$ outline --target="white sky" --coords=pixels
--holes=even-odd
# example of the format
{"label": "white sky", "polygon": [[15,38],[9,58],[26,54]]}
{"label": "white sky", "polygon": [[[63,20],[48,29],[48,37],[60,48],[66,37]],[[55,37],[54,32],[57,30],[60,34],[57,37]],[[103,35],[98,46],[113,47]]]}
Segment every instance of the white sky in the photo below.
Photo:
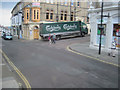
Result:
{"label": "white sky", "polygon": [[11,22],[10,24],[11,13],[10,15],[11,11],[12,10],[0,8],[0,12],[3,12],[1,13],[0,14],[0,24],[6,26],[10,26]]}

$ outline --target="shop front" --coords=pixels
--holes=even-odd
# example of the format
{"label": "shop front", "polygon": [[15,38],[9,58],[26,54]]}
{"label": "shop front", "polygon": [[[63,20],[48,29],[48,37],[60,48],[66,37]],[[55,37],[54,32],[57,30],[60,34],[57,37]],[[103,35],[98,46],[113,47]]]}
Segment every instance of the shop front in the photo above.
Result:
{"label": "shop front", "polygon": [[116,40],[115,41],[116,43],[116,47],[119,48],[120,48],[120,41],[119,43],[120,37],[120,24],[114,24],[113,27],[113,34],[112,41]]}
{"label": "shop front", "polygon": [[110,16],[111,17],[103,17],[102,24],[104,28],[102,31],[101,33],[101,30],[100,31],[98,27],[101,26],[101,12],[100,10],[90,11],[93,13],[90,13],[90,22],[91,30],[90,43],[90,47],[92,48],[99,49],[100,39],[100,32],[101,34],[102,32],[101,43],[102,50],[107,51],[109,51],[110,50],[112,46],[112,42],[115,41],[116,43],[116,49],[120,49],[120,25],[118,20],[120,20],[120,18],[118,14],[118,8],[116,7],[113,8],[112,6],[111,9],[104,9],[104,10],[103,14],[108,15],[109,12]]}

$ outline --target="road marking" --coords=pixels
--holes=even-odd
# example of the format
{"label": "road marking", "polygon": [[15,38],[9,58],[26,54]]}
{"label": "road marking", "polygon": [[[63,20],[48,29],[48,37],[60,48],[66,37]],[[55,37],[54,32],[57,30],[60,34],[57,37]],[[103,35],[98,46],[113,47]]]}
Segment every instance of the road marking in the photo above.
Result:
{"label": "road marking", "polygon": [[120,67],[119,65],[108,62],[94,57],[90,56],[77,52],[70,49],[70,46],[67,46],[67,50],[76,54],[89,58],[102,62],[108,64],[118,67]]}
{"label": "road marking", "polygon": [[27,79],[26,78],[19,70],[11,61],[4,52],[0,49],[0,51],[3,55],[9,64],[11,67],[12,65],[12,67],[20,77],[23,81],[25,83],[27,90],[31,90],[31,87]]}

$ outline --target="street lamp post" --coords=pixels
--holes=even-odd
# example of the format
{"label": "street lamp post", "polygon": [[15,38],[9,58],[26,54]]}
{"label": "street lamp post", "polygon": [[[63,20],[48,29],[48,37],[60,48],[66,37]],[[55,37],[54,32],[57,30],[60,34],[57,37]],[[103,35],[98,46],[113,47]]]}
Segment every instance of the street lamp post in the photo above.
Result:
{"label": "street lamp post", "polygon": [[102,25],[103,27],[102,23],[103,19],[103,2],[102,0],[101,12],[101,26],[99,27],[100,31],[100,35],[99,48],[99,56],[101,53],[101,40],[103,28]]}
{"label": "street lamp post", "polygon": [[59,19],[58,14],[58,0],[57,2],[57,13],[56,20],[58,23],[58,17]]}
{"label": "street lamp post", "polygon": [[101,24],[99,28],[100,32],[100,36],[99,47],[99,53],[98,53],[100,56],[101,52],[101,43],[102,33],[104,28],[102,24],[103,20],[103,17],[108,17],[109,19],[110,16],[108,12],[108,15],[103,15],[103,2],[102,0],[101,11]]}

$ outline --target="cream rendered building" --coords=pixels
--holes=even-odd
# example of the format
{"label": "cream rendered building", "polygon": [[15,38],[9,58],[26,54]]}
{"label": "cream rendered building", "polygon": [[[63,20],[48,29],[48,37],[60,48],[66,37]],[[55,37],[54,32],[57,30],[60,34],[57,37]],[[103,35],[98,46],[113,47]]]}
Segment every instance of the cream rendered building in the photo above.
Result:
{"label": "cream rendered building", "polygon": [[47,0],[43,2],[42,0],[32,0],[28,2],[27,0],[22,0],[13,8],[12,13],[12,19],[16,17],[16,13],[17,14],[17,16],[20,11],[22,16],[21,24],[21,28],[19,31],[19,26],[17,26],[19,22],[18,21],[16,25],[12,24],[13,27],[17,27],[18,30],[17,34],[23,38],[31,40],[37,39],[39,40],[40,38],[39,33],[40,23],[45,23],[50,22],[48,23],[57,22],[62,22],[73,21],[80,20],[86,23],[88,22],[88,15],[87,11],[89,7],[89,3],[87,2],[79,2],[82,0],[76,0],[76,2],[73,0],[62,0],[58,2],[56,1],[58,0]]}
{"label": "cream rendered building", "polygon": [[[120,47],[120,41],[119,43],[120,37],[120,26],[119,22],[120,18],[119,12],[118,12],[120,4],[117,3],[119,2],[104,2],[103,11],[103,15],[108,15],[108,13],[110,17],[104,17],[103,19],[103,23],[102,21],[104,28],[102,35],[102,42],[101,40],[102,46],[102,50],[108,52],[109,52],[112,47],[112,43],[116,37],[116,43],[117,45],[116,46],[118,50]],[[100,48],[99,47],[100,31],[98,28],[100,26],[101,22],[101,8],[94,8],[90,10],[89,9],[90,19],[91,32],[90,43],[90,47],[96,49]]]}

